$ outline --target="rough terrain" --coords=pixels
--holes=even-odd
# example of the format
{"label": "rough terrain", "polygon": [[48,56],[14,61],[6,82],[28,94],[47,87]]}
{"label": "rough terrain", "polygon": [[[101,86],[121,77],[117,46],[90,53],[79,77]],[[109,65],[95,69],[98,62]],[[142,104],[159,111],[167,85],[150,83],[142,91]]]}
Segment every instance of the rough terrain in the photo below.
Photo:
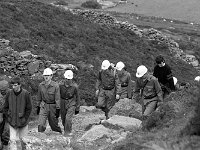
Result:
{"label": "rough terrain", "polygon": [[[0,21],[1,23],[0,38],[5,39],[1,47],[1,63],[6,69],[8,75],[19,74],[24,78],[24,86],[33,93],[33,105],[38,84],[40,80],[31,77],[41,77],[41,71],[36,58],[40,58],[43,67],[51,66],[55,71],[56,75],[61,77],[68,64],[72,64],[78,68],[75,79],[79,84],[82,102],[82,105],[80,114],[75,116],[73,120],[73,137],[65,137],[53,132],[48,128],[46,132],[41,134],[37,132],[37,118],[34,108],[31,118],[29,135],[26,139],[27,149],[54,149],[107,150],[111,149],[115,150],[142,149],[147,150],[151,149],[172,150],[176,150],[189,149],[194,150],[199,149],[199,124],[198,120],[199,112],[199,101],[198,88],[193,82],[194,77],[198,74],[197,70],[199,66],[198,61],[200,57],[199,52],[199,26],[179,21],[170,22],[169,20],[163,21],[163,18],[147,17],[141,15],[111,12],[106,12],[103,14],[99,11],[68,10],[34,1],[29,0],[23,1],[0,1],[1,14]],[[141,122],[141,105],[133,100],[126,99],[121,100],[114,106],[110,113],[111,119],[105,122],[103,113],[89,105],[95,105],[96,101],[94,87],[97,72],[103,59],[108,59],[115,63],[120,60],[125,62],[130,73],[135,81],[135,72],[138,65],[145,64],[152,70],[154,63],[154,59],[157,54],[163,54],[172,68],[174,74],[178,79],[180,84],[185,82],[189,83],[187,87],[182,87],[174,94],[169,97],[161,109],[153,114],[148,120]],[[6,46],[15,50],[16,55],[12,56],[5,54]],[[21,51],[24,55],[25,50],[28,57],[26,58],[17,57]],[[196,57],[187,58],[188,54]],[[42,57],[34,57],[37,55]]]}

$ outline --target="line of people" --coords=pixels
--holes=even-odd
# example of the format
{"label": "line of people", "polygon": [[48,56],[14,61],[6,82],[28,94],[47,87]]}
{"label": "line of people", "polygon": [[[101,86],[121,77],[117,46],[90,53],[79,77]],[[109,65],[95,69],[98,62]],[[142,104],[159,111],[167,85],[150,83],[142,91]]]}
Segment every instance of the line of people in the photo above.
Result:
{"label": "line of people", "polygon": [[[136,93],[142,104],[143,110],[143,116],[148,116],[163,102],[163,98],[172,91],[175,91],[174,82],[170,67],[166,64],[164,58],[161,56],[157,56],[156,61],[157,65],[155,66],[153,75],[151,75],[146,67],[142,65],[137,68],[136,75],[137,79],[135,83],[135,90],[133,90],[133,82],[131,79],[131,75],[122,61],[118,62],[114,68],[108,60],[102,61],[101,69],[98,73],[96,85],[95,84],[96,94],[98,100],[96,107],[101,109],[105,114],[107,120],[109,117],[108,115],[110,110],[119,99],[127,98],[132,99],[134,93]],[[72,117],[79,113],[80,101],[78,85],[73,81],[74,75],[72,70],[66,70],[64,74],[64,82],[58,83],[52,80],[53,72],[50,68],[46,68],[43,73],[44,81],[39,84],[36,106],[37,110],[37,115],[39,115],[38,124],[38,132],[42,132],[46,131],[47,119],[52,130],[68,136],[72,136]],[[31,97],[29,92],[22,88],[22,82],[20,77],[14,77],[11,81],[11,89],[9,89],[9,82],[4,79],[0,80],[0,94],[1,98],[0,113],[0,135],[1,139],[0,146],[6,141],[8,145],[8,139],[10,139],[10,144],[16,145],[17,142],[21,142],[23,137],[27,134],[29,118],[32,110]],[[2,136],[7,121],[11,135],[7,139]],[[63,134],[58,122],[59,115],[61,116],[62,124],[64,127],[64,132]]]}
{"label": "line of people", "polygon": [[163,103],[163,99],[167,97],[170,93],[175,91],[175,86],[177,79],[173,77],[171,69],[165,62],[164,57],[160,55],[155,58],[156,65],[152,76],[146,67],[146,66],[142,65],[137,68],[136,76],[137,78],[134,90],[133,89],[133,84],[130,73],[127,70],[125,64],[121,61],[117,63],[114,68],[109,61],[105,60],[102,62],[101,69],[98,74],[97,78],[96,89],[96,95],[98,99],[96,106],[98,108],[105,112],[106,119],[110,118],[108,115],[110,110],[119,99],[126,98],[132,99],[133,93],[134,93],[138,96],[135,96],[136,100],[142,104],[142,110],[143,118],[147,117],[154,111]]}
{"label": "line of people", "polygon": [[[66,70],[64,74],[65,81],[60,84],[52,80],[53,72],[50,68],[46,68],[43,73],[44,81],[39,84],[38,91],[36,106],[37,110],[36,111],[37,115],[39,115],[38,124],[38,132],[45,132],[47,124],[47,119],[50,126],[53,131],[58,132],[62,134],[62,130],[58,124],[58,119],[61,115],[62,124],[64,127],[64,136],[72,136],[72,119],[73,115],[79,114],[80,101],[78,85],[72,81],[73,77],[73,72],[70,70]],[[22,82],[20,77],[14,77],[11,81],[11,89],[9,89],[9,82],[3,79],[2,82],[0,79],[0,101],[0,135],[1,139],[0,144],[0,149],[2,149],[3,145],[8,145],[8,141],[10,146],[13,150],[17,149],[17,146],[23,146],[23,137],[27,135],[28,131],[28,125],[30,117],[32,110],[32,106],[30,93],[26,90],[22,88]],[[7,136],[2,135],[5,130],[7,125],[10,128],[7,131]]]}

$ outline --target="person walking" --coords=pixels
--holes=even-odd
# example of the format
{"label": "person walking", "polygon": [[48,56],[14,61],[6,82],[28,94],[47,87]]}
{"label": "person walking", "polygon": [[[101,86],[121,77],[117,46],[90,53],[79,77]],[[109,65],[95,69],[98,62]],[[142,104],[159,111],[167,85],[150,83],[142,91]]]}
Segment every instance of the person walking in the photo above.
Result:
{"label": "person walking", "polygon": [[131,99],[132,97],[133,92],[132,91],[132,85],[131,76],[129,72],[127,71],[126,70],[125,64],[124,63],[120,61],[120,63],[119,61],[116,65],[117,75],[118,75],[121,87],[120,90],[120,99],[127,98]]}
{"label": "person walking", "polygon": [[144,118],[148,117],[151,113],[155,111],[157,107],[158,107],[162,104],[163,100],[162,94],[162,90],[159,83],[157,78],[149,74],[148,69],[143,65],[142,65],[137,68],[136,76],[137,78],[135,88],[135,93],[137,93],[140,98],[142,106],[142,113]]}
{"label": "person walking", "polygon": [[11,81],[12,89],[8,91],[5,97],[5,102],[4,106],[3,111],[6,117],[6,119],[9,125],[10,133],[10,146],[12,150],[16,149],[17,148],[16,146],[22,144],[23,140],[22,138],[27,135],[28,131],[28,127],[29,119],[32,109],[32,107],[30,93],[26,90],[21,87],[21,81],[20,77],[14,77]]}
{"label": "person walking", "polygon": [[8,145],[9,139],[9,128],[7,123],[6,122],[6,118],[4,113],[3,115],[3,108],[5,101],[5,97],[9,89],[9,83],[5,80],[4,79],[0,81],[0,149],[4,148],[3,147],[3,145]]}
{"label": "person walking", "polygon": [[105,60],[102,62],[101,69],[98,74],[96,85],[96,95],[98,98],[98,103],[97,101],[96,107],[102,109],[104,112],[107,120],[109,118],[108,115],[108,114],[110,110],[113,106],[115,103],[116,98],[117,100],[121,97],[119,95],[121,86],[120,85],[118,76],[115,71],[111,66],[109,61],[107,60]]}
{"label": "person walking", "polygon": [[61,117],[62,123],[64,127],[64,134],[65,136],[72,135],[72,118],[74,114],[76,114],[75,115],[79,113],[80,101],[78,85],[77,84],[73,82],[73,72],[70,70],[66,70],[64,74],[64,76],[65,80],[63,84],[60,85],[60,89],[61,103]]}
{"label": "person walking", "polygon": [[37,101],[37,114],[39,114],[39,119],[38,132],[44,132],[46,129],[46,123],[47,119],[52,130],[56,132],[62,133],[61,129],[58,124],[58,119],[60,111],[60,91],[58,83],[57,83],[53,81],[52,82],[53,72],[50,68],[46,68],[43,73],[44,81],[40,83],[38,90]]}
{"label": "person walking", "polygon": [[170,93],[175,91],[175,86],[172,73],[171,68],[166,64],[163,56],[159,55],[160,56],[157,56],[155,60],[157,65],[154,67],[153,76],[154,76],[159,79],[158,80],[161,86],[163,93],[163,98],[167,98],[165,97],[170,94]]}

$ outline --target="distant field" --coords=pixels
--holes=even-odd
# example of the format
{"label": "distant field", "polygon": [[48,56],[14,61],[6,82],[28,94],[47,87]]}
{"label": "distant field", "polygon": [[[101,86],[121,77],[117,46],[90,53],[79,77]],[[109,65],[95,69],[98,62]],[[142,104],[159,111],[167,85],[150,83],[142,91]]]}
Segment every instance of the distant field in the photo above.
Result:
{"label": "distant field", "polygon": [[[200,23],[200,0],[127,0],[128,2],[129,3],[119,5],[113,8],[107,9],[109,11],[115,11],[125,13],[133,13],[142,14],[148,16],[155,16],[173,19],[185,21],[189,22],[193,22]],[[110,0],[113,1],[117,1],[115,0]]]}

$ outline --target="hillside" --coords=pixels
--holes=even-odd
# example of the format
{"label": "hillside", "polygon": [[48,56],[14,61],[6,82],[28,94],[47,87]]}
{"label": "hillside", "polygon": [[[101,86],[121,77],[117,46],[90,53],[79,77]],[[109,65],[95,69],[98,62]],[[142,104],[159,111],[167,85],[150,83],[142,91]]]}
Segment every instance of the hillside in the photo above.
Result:
{"label": "hillside", "polygon": [[0,1],[0,8],[1,10],[0,15],[0,38],[9,39],[14,50],[21,51],[28,50],[35,54],[43,54],[48,56],[51,61],[58,63],[71,63],[78,67],[82,64],[90,64],[94,66],[94,71],[88,70],[80,70],[77,79],[79,81],[82,98],[94,102],[94,92],[95,74],[100,68],[101,61],[107,59],[114,63],[121,61],[125,62],[129,71],[130,71],[133,79],[135,79],[135,74],[137,66],[141,64],[147,65],[151,70],[154,65],[154,59],[157,54],[162,54],[166,57],[167,61],[172,67],[174,75],[178,77],[180,81],[188,82],[188,81],[193,80],[197,73],[191,66],[179,60],[175,60],[169,52],[168,47],[164,44],[158,45],[156,42],[147,40],[144,38],[140,38],[132,32],[128,31],[128,30],[102,26],[88,21],[67,11],[61,10],[58,8],[35,1],[28,0],[24,1],[9,1]]}
{"label": "hillside", "polygon": [[[43,55],[53,63],[72,64],[78,67],[79,70],[76,75],[76,79],[80,87],[81,99],[86,101],[88,106],[96,103],[94,87],[96,79],[96,74],[100,67],[102,60],[107,59],[114,63],[121,61],[125,62],[128,70],[131,74],[133,80],[135,80],[135,75],[137,66],[143,64],[147,66],[152,72],[155,57],[159,54],[164,55],[168,64],[172,67],[173,74],[178,78],[179,82],[189,82],[192,86],[194,77],[198,74],[197,70],[192,67],[192,65],[174,57],[166,43],[160,43],[155,40],[149,40],[145,37],[140,37],[133,32],[127,29],[110,26],[105,24],[101,25],[88,20],[80,15],[74,15],[69,11],[39,2],[32,0],[0,0],[0,39],[6,39],[10,41],[10,46],[15,50],[19,52],[29,50],[32,54]],[[199,89],[187,88],[181,90],[167,99],[164,106],[159,113],[156,112],[152,122],[147,122],[146,125],[147,130],[135,132],[127,132],[126,138],[121,143],[116,142],[116,145],[112,145],[111,142],[118,138],[113,136],[111,137],[104,136],[96,143],[96,147],[106,146],[116,150],[128,150],[128,148],[141,149],[156,149],[172,150],[184,148],[192,149],[194,148],[198,149],[199,136],[189,136],[197,133],[198,129],[193,129],[200,126],[189,121],[194,115],[194,109],[198,115],[193,120],[198,122],[199,109],[196,107],[199,101],[197,93]],[[164,30],[163,24],[158,22],[151,27],[157,26],[158,30],[162,24],[161,29],[167,33],[171,32],[174,39],[180,35],[181,39],[180,48],[187,52],[191,47],[193,52],[199,60],[198,41],[195,41],[198,37],[195,31],[189,32],[189,26],[187,26],[188,30],[178,28],[175,33],[171,30]],[[101,124],[100,119],[94,118],[102,115],[97,110],[87,111],[85,110],[75,117],[74,122],[76,136],[82,136],[91,125]],[[37,121],[33,120],[30,124],[34,131],[32,134],[41,138],[44,143],[50,147],[54,144],[60,146],[59,142],[66,146],[66,142],[61,135],[57,136],[48,129],[47,134],[39,134],[36,127]],[[124,102],[127,100],[123,100],[118,102],[122,110],[117,110],[119,114],[124,114],[129,117],[129,111],[124,109]],[[144,17],[143,20],[138,20],[139,27],[146,28],[141,24],[146,23],[150,29],[150,21],[156,21]],[[128,21],[131,21],[127,14],[122,14],[114,13],[115,17],[120,20],[128,19]],[[78,149],[82,150],[84,145],[87,150],[87,146],[94,150],[93,144],[84,142]],[[44,140],[49,138],[57,139],[50,144]],[[192,42],[185,40],[188,35],[191,36]],[[36,90],[38,82],[32,81],[36,86]],[[40,148],[41,142],[35,144]],[[135,106],[130,111],[135,111]],[[124,130],[119,130],[123,135]],[[131,104],[135,100],[129,100]],[[34,91],[33,96],[38,92]],[[179,138],[180,134],[185,135]],[[73,144],[76,146],[76,140]]]}

